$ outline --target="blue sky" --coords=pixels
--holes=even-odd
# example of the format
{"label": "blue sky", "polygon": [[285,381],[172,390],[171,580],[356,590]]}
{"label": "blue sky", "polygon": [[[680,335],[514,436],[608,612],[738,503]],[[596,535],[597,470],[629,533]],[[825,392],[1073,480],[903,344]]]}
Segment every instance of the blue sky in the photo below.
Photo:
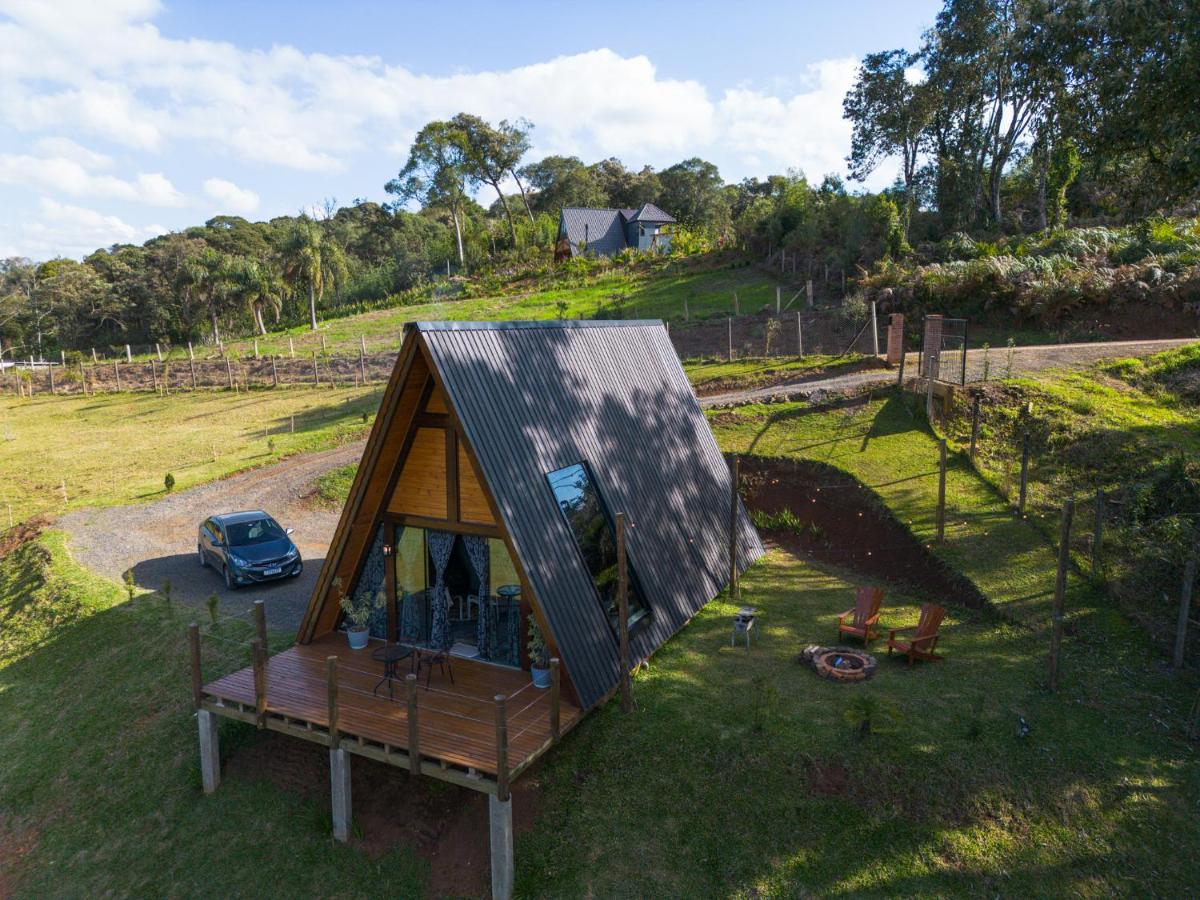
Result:
{"label": "blue sky", "polygon": [[[259,219],[290,213],[328,198],[386,200],[382,185],[401,166],[412,135],[426,121],[464,110],[494,120],[524,116],[534,123],[532,158],[566,152],[590,161],[616,155],[629,165],[664,167],[694,154],[716,162],[727,180],[799,168],[812,178],[843,170],[850,135],[839,109],[859,57],[874,50],[915,46],[941,5],[935,2],[775,3],[475,3],[408,4],[122,0],[0,0],[0,256],[76,256],[117,241],[138,241],[224,213]],[[879,188],[895,176],[887,165],[867,185]]]}

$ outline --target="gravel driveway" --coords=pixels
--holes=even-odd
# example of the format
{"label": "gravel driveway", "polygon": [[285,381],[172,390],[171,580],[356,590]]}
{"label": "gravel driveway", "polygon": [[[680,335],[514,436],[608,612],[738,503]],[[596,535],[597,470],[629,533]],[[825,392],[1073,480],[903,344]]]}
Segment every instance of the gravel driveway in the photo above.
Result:
{"label": "gravel driveway", "polygon": [[[1013,353],[1012,375],[1022,375],[1053,368],[1067,368],[1087,366],[1105,358],[1151,355],[1168,349],[1198,342],[1196,338],[1086,343],[1016,347]],[[719,408],[757,402],[775,401],[820,400],[823,396],[856,391],[874,385],[894,383],[896,376],[894,371],[874,369],[840,376],[808,378],[747,391],[718,394],[700,398],[701,407]],[[990,350],[994,371],[998,373],[1005,364],[1007,349],[1002,347]],[[918,353],[911,352],[906,355],[905,372],[916,374],[919,364]],[[984,350],[968,350],[969,361],[981,361]]]}
{"label": "gravel driveway", "polygon": [[[74,511],[62,517],[57,524],[69,533],[72,555],[92,571],[119,582],[127,570],[132,570],[138,586],[158,590],[168,578],[172,583],[172,598],[203,608],[209,595],[218,595],[222,614],[248,615],[256,599],[265,599],[268,627],[290,630],[298,627],[338,520],[339,511],[317,508],[306,498],[314,478],[331,469],[359,460],[365,444],[359,442],[331,450],[300,456],[164,497],[154,503]],[[217,571],[200,567],[196,550],[196,531],[201,520],[217,512],[264,509],[286,527],[296,528],[293,537],[304,559],[304,571],[298,578],[228,591]]]}

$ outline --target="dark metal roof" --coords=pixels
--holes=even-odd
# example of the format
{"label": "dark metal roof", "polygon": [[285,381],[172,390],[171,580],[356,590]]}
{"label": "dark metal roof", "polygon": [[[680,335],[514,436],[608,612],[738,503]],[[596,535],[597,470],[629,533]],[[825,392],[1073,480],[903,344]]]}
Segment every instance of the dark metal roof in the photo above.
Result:
{"label": "dark metal roof", "polygon": [[622,211],[622,215],[630,222],[667,223],[676,223],[674,218],[652,203],[645,203],[637,212],[629,211]]}
{"label": "dark metal roof", "polygon": [[619,211],[610,209],[574,208],[567,207],[562,210],[562,225],[570,245],[572,257],[584,252],[603,256],[616,253],[628,246]]}
{"label": "dark metal roof", "polygon": [[[545,478],[549,472],[587,460],[609,510],[628,514],[628,552],[653,612],[631,635],[633,658],[646,658],[724,587],[728,577],[729,472],[661,322],[556,322],[417,324],[475,454],[584,706],[591,706],[618,682],[618,647],[573,537]],[[739,511],[741,558],[748,562],[762,554],[762,545],[744,510]]]}

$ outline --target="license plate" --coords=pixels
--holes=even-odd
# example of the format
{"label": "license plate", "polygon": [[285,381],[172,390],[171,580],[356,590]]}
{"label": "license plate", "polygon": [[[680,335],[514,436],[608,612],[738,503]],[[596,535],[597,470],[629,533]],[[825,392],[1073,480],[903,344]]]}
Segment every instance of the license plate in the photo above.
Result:
{"label": "license plate", "polygon": [[281,574],[283,568],[279,567],[273,567],[265,569],[263,574],[266,576],[271,576]]}

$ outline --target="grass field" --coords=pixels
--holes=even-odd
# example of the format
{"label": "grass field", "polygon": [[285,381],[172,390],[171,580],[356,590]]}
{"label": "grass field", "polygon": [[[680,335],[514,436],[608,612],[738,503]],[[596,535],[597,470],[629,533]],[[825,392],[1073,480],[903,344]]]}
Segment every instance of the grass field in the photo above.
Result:
{"label": "grass field", "polygon": [[6,527],[9,504],[15,521],[72,508],[130,503],[163,495],[165,474],[174,474],[176,491],[276,460],[285,455],[321,449],[364,436],[377,407],[382,387],[354,389],[256,391],[234,395],[224,392],[179,394],[164,398],[151,394],[120,394],[23,399],[0,396],[0,527]]}
{"label": "grass field", "polygon": [[[752,313],[775,301],[775,282],[758,269],[745,266],[709,268],[675,264],[664,271],[612,270],[590,278],[565,280],[559,284],[536,286],[528,292],[438,301],[379,310],[323,321],[317,333],[303,326],[273,332],[257,339],[261,354],[286,354],[293,347],[302,354],[320,348],[323,335],[327,350],[356,354],[363,339],[371,351],[400,348],[405,322],[431,320],[537,320],[557,318],[660,318],[682,323],[686,311],[692,317],[733,313],[735,291],[741,313]],[[254,337],[227,341],[227,351],[244,357],[253,353]],[[186,347],[174,350],[174,357],[186,359]]]}

